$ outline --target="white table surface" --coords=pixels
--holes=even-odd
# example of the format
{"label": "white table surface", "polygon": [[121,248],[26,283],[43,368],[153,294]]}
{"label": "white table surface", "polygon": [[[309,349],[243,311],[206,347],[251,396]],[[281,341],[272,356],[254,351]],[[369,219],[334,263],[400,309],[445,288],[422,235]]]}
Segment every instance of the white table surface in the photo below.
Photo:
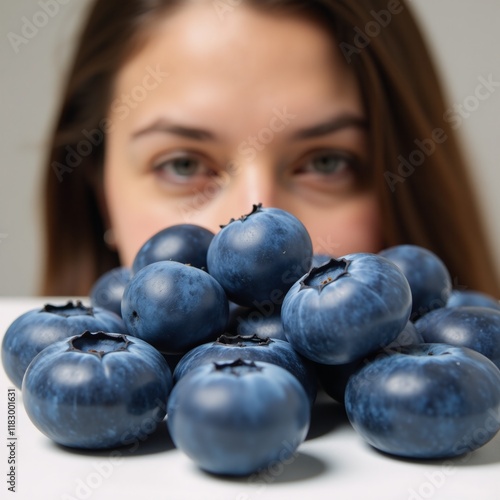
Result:
{"label": "white table surface", "polygon": [[[418,462],[387,457],[366,445],[350,426],[339,405],[324,395],[316,402],[309,436],[288,464],[277,464],[263,475],[236,479],[219,478],[202,472],[184,455],[173,447],[164,423],[149,440],[113,451],[86,452],[66,450],[56,445],[37,430],[27,416],[23,407],[21,393],[17,389],[16,494],[9,494],[6,474],[8,470],[7,399],[8,389],[14,387],[1,369],[1,416],[0,425],[3,442],[0,447],[1,477],[0,498],[72,500],[77,499],[141,499],[260,500],[269,499],[410,500],[430,499],[469,500],[500,500],[500,433],[485,446],[473,453],[453,460]],[[49,303],[63,304],[67,298],[0,298],[0,333],[2,337],[12,321],[27,310]]]}

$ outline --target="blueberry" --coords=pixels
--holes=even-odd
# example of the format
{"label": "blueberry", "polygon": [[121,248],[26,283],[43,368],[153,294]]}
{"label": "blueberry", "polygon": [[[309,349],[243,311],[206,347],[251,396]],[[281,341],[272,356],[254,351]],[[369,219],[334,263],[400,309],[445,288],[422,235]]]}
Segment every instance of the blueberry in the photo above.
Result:
{"label": "blueberry", "polygon": [[162,355],[146,342],[125,335],[100,332],[85,332],[80,335],[54,343],[37,355],[26,372],[22,388],[24,406],[28,415],[37,428],[52,440],[64,446],[91,449],[116,447],[131,444],[153,431],[165,416],[168,396],[173,384],[170,370]]}
{"label": "blueberry", "polygon": [[230,362],[241,358],[251,361],[263,361],[278,365],[292,373],[303,385],[311,404],[315,401],[317,389],[317,382],[315,369],[313,364],[301,356],[285,341],[252,335],[245,336],[241,335],[222,335],[215,341],[198,346],[187,353],[178,363],[174,372],[174,382],[178,381],[194,368],[203,364],[217,362]]}
{"label": "blueberry", "polygon": [[208,249],[207,260],[209,273],[221,284],[230,300],[242,306],[257,306],[262,302],[281,303],[286,292],[309,268],[312,260],[312,242],[303,224],[295,217],[286,211],[275,208],[264,208],[260,205],[254,205],[252,212],[236,220],[233,219],[216,234]]}
{"label": "blueberry", "polygon": [[161,261],[147,265],[135,274],[124,291],[122,302],[122,316],[130,334],[148,342],[163,353],[174,354],[181,354],[200,344],[216,339],[226,328],[229,311],[228,301],[220,284],[206,272],[191,266],[172,261]]}
{"label": "blueberry", "polygon": [[43,308],[30,310],[18,317],[9,327],[2,341],[2,361],[5,371],[12,382],[20,389],[23,376],[29,364],[36,355],[46,347],[55,342],[81,333],[88,329],[94,331],[101,330],[118,333],[127,333],[125,325],[121,318],[112,312],[98,307],[85,307],[81,301],[74,302],[70,301],[62,306],[58,305],[46,304]]}
{"label": "blueberry", "polygon": [[430,311],[445,306],[451,293],[452,287],[451,278],[445,264],[435,253],[416,245],[398,245],[382,250],[379,254],[395,263],[402,270],[410,285],[412,296],[412,307],[411,320],[415,321]]}
{"label": "blueberry", "polygon": [[349,363],[334,365],[317,364],[316,366],[319,384],[326,394],[339,403],[344,404],[345,389],[351,376],[365,364],[365,360],[356,360]]}
{"label": "blueberry", "polygon": [[398,456],[423,459],[438,459],[457,456],[473,451],[491,440],[500,429],[500,421],[494,417],[500,407],[500,370],[484,356],[470,349],[442,344],[420,344],[388,353],[368,364],[351,376],[347,385],[345,396],[346,413],[355,430],[370,444],[381,451]]}
{"label": "blueberry", "polygon": [[215,474],[241,476],[251,474],[269,466],[275,462],[288,460],[305,438],[310,424],[310,408],[304,388],[291,373],[279,366],[263,362],[249,362],[242,359],[229,363],[204,364],[192,370],[175,385],[169,398],[167,424],[174,444],[191,458],[200,468]]}
{"label": "blueberry", "polygon": [[418,330],[413,322],[408,321],[406,325],[395,340],[386,346],[386,349],[392,349],[396,350],[399,348],[417,344],[424,343],[424,339]]}
{"label": "blueberry", "polygon": [[382,348],[397,338],[407,323],[411,309],[411,292],[406,278],[397,266],[381,256],[367,253],[358,253],[331,260],[318,268],[314,268],[295,284],[286,295],[282,309],[282,320],[285,334],[292,347],[309,359],[320,364],[344,364],[352,362]]}
{"label": "blueberry", "polygon": [[313,256],[312,260],[311,267],[319,267],[324,264],[328,262],[331,258],[335,257],[332,255],[321,253],[314,253]]}
{"label": "blueberry", "polygon": [[158,232],[146,241],[137,253],[133,263],[132,268],[134,274],[147,265],[158,261],[169,260],[178,262],[202,269],[207,269],[206,255],[214,233],[200,226],[192,224],[178,224],[166,228]]}
{"label": "blueberry", "polygon": [[282,325],[280,308],[276,308],[276,310],[270,311],[254,308],[239,307],[230,311],[230,317],[227,329],[229,333],[237,335],[256,335],[262,337],[266,337],[275,338],[286,341],[286,337]]}
{"label": "blueberry", "polygon": [[319,383],[325,392],[339,403],[344,403],[345,390],[350,377],[364,366],[379,357],[384,356],[389,352],[400,350],[411,345],[417,345],[425,342],[420,334],[412,322],[408,321],[407,324],[395,340],[380,350],[370,355],[365,358],[356,360],[346,364],[334,365],[316,365]]}
{"label": "blueberry", "polygon": [[447,307],[435,310],[422,317],[414,324],[426,343],[443,343],[471,348],[487,357],[500,368],[500,311],[486,307],[464,306],[462,307]]}
{"label": "blueberry", "polygon": [[100,307],[111,311],[120,316],[121,316],[121,301],[125,287],[131,278],[131,270],[126,267],[117,267],[105,273],[96,280],[90,292],[90,296],[91,304],[95,307]]}
{"label": "blueberry", "polygon": [[489,307],[500,311],[500,302],[490,295],[478,291],[470,290],[453,290],[446,304],[446,307],[472,306]]}

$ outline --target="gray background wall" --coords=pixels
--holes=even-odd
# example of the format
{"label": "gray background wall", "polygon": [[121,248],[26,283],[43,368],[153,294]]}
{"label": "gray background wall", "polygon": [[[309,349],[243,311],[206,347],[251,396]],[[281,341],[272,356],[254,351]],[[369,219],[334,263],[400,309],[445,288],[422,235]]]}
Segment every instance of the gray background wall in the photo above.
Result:
{"label": "gray background wall", "polygon": [[[0,7],[1,106],[0,123],[0,296],[23,296],[35,294],[39,283],[42,249],[39,186],[44,147],[56,107],[62,76],[72,49],[72,38],[89,0],[2,0]],[[500,88],[496,88],[475,108],[472,98],[480,77],[500,83],[500,2],[496,0],[412,0],[411,4],[419,17],[435,52],[449,96],[450,106],[465,104],[470,110],[458,129],[473,168],[475,186],[480,193],[480,200],[500,268],[500,168]],[[8,33],[22,34],[25,18],[40,25],[36,33],[30,33],[31,38],[14,50]],[[52,4],[51,15],[44,18],[42,4]]]}

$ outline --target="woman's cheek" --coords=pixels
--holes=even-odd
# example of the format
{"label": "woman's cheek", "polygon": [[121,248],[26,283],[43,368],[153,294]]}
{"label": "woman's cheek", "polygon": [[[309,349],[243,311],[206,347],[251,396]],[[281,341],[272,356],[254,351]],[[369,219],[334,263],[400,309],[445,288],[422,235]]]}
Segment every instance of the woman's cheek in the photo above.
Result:
{"label": "woman's cheek", "polygon": [[339,256],[357,252],[370,252],[375,253],[383,249],[383,242],[381,224],[380,210],[374,196],[366,196],[359,199],[353,200],[333,209],[322,215],[311,216],[307,222],[303,220],[311,236],[315,253],[320,253]]}

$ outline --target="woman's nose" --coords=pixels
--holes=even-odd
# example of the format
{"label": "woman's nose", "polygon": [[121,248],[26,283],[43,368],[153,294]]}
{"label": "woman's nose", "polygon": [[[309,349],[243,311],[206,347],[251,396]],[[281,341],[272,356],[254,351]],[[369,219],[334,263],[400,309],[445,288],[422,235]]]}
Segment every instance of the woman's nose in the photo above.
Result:
{"label": "woman's nose", "polygon": [[218,229],[221,224],[227,224],[231,218],[237,218],[251,212],[253,205],[261,203],[265,207],[280,207],[282,196],[280,183],[275,168],[267,162],[263,161],[259,162],[255,161],[251,163],[236,165],[228,172],[229,177],[226,185],[220,190],[219,194],[210,207],[210,217]]}

